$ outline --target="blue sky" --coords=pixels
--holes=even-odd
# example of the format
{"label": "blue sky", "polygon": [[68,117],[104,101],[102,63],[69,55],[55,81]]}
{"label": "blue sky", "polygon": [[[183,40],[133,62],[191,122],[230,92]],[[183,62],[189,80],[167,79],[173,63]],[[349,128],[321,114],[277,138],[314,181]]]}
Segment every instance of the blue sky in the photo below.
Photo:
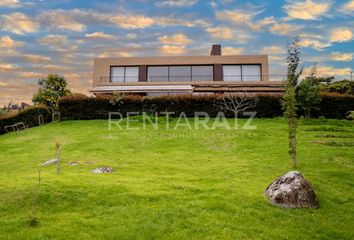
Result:
{"label": "blue sky", "polygon": [[208,55],[212,43],[222,43],[224,54],[269,54],[270,74],[284,74],[286,70],[286,45],[296,36],[300,36],[302,49],[302,63],[305,69],[317,63],[318,75],[334,75],[338,78],[349,78],[349,72],[353,69],[354,41],[354,0],[330,1],[315,0],[283,1],[193,0],[161,0],[157,1],[141,0],[112,0],[106,1],[60,0],[0,0],[0,105],[6,104],[10,101],[19,102],[30,102],[31,97],[36,90],[38,79],[49,73],[55,73],[65,76],[74,92],[87,93],[91,86],[92,72],[92,61],[94,57],[100,57],[166,55]]}

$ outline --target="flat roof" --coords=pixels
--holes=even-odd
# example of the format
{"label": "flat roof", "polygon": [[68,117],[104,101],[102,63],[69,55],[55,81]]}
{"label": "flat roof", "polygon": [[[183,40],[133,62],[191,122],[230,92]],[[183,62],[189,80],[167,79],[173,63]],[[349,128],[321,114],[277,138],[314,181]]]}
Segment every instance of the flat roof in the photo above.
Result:
{"label": "flat roof", "polygon": [[164,56],[142,57],[126,57],[104,58],[94,58],[94,63],[97,64],[120,65],[177,65],[179,64],[184,65],[191,64],[200,65],[204,64],[208,65],[217,64],[261,64],[268,61],[268,55],[223,55],[219,56]]}

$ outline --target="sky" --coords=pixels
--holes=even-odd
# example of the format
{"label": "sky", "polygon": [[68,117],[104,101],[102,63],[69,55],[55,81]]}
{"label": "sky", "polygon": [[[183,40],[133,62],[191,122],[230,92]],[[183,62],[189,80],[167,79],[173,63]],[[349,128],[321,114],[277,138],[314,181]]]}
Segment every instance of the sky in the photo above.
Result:
{"label": "sky", "polygon": [[317,0],[276,0],[272,1],[260,0],[246,1],[232,0],[93,0],[0,0],[0,106],[12,101],[16,103],[24,102],[31,103],[31,98],[38,88],[38,80],[50,73],[56,73],[66,78],[72,91],[88,94],[92,83],[93,57],[115,57],[177,55],[209,55],[211,43],[223,44],[223,54],[269,54],[270,75],[286,74],[286,48],[295,36],[299,36],[301,48],[301,61],[306,73],[316,63],[318,75],[335,75],[337,79],[350,78],[350,73],[354,68],[353,60],[354,52],[354,0],[329,1]]}

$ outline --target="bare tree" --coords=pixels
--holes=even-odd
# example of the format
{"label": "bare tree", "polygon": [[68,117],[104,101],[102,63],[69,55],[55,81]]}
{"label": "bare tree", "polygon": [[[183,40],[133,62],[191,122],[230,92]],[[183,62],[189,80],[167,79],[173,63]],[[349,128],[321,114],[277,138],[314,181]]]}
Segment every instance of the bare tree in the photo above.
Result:
{"label": "bare tree", "polygon": [[259,102],[259,98],[256,94],[252,94],[244,92],[240,92],[242,93],[230,93],[224,94],[219,103],[220,108],[225,111],[228,111],[233,112],[236,120],[235,123],[237,126],[237,119],[239,115],[240,112],[243,112],[249,109],[255,108],[258,102]]}

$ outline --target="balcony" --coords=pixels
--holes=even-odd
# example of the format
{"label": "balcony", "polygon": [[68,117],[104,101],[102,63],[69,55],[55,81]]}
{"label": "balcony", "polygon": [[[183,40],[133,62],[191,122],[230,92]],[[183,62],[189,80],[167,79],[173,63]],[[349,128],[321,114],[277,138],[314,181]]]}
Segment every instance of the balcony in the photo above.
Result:
{"label": "balcony", "polygon": [[143,84],[143,85],[151,83],[164,84],[172,83],[176,84],[183,83],[183,84],[202,83],[211,84],[209,83],[236,84],[258,83],[263,82],[284,82],[288,76],[284,75],[230,75],[224,76],[224,81],[214,81],[212,76],[191,76],[147,76],[147,82],[138,82],[138,76],[113,77],[101,77],[98,85],[116,85]]}

